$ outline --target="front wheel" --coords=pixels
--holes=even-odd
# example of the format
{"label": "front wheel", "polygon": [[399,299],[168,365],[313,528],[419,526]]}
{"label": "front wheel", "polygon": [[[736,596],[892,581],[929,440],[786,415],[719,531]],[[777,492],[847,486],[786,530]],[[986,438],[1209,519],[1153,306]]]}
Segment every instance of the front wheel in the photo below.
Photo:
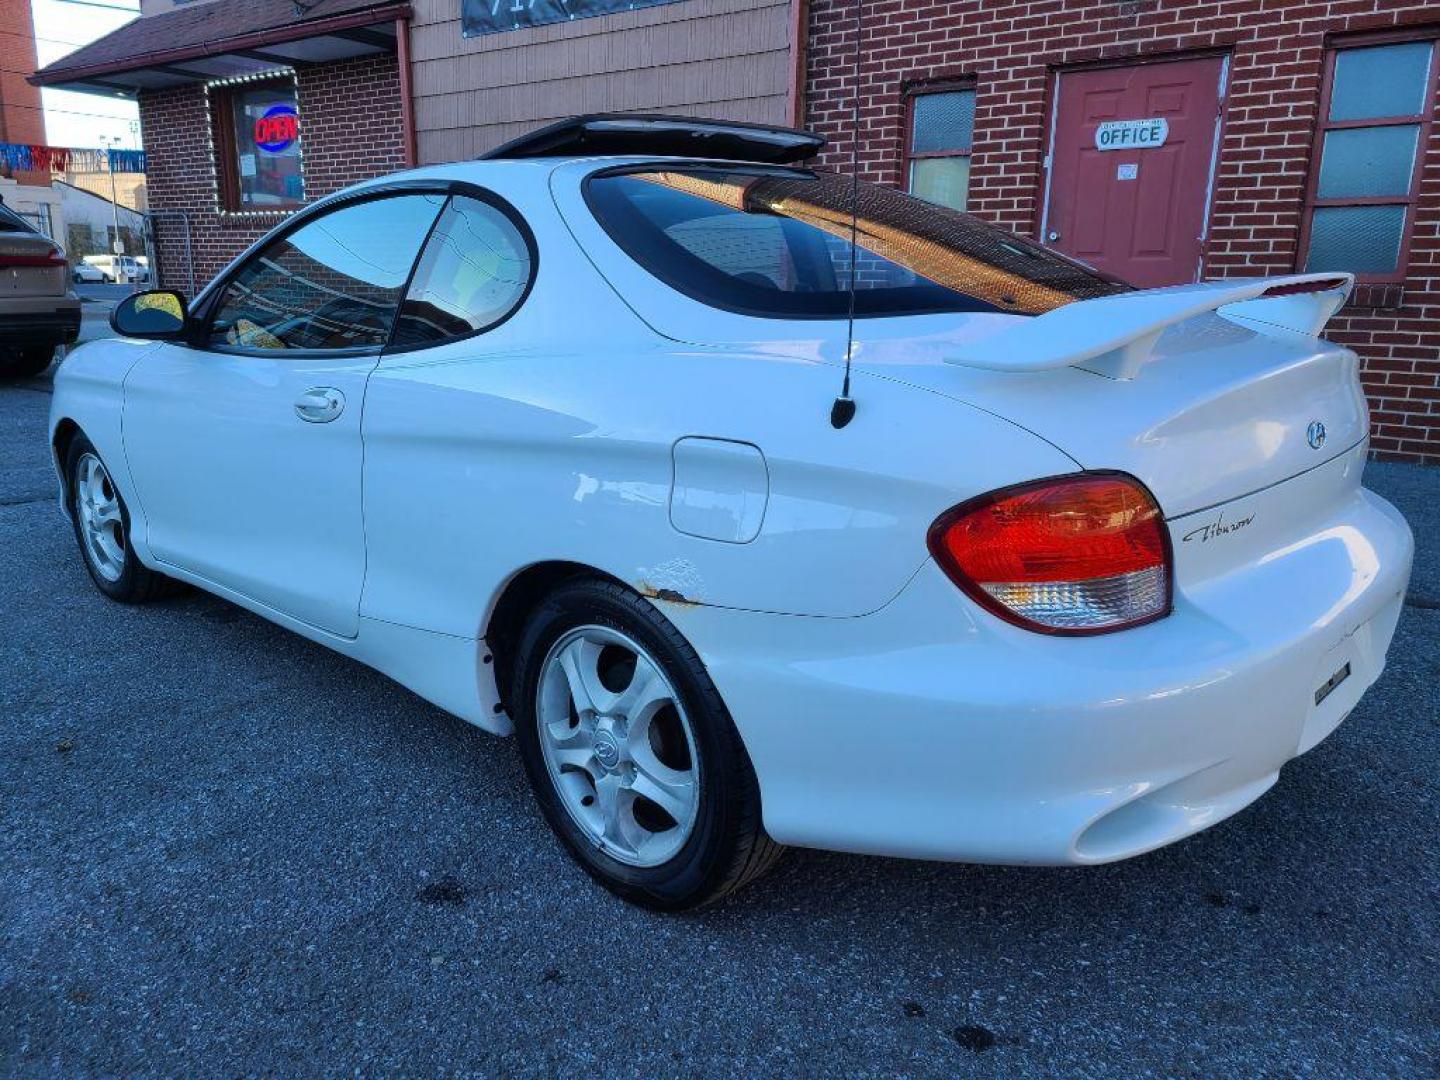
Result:
{"label": "front wheel", "polygon": [[763,831],[758,784],[740,736],[694,650],[653,605],[616,583],[582,577],[563,584],[540,604],[525,625],[517,651],[511,697],[518,742],[527,773],[548,823],[589,873],[624,899],[658,910],[680,910],[712,903],[761,875],[782,851]]}
{"label": "front wheel", "polygon": [[76,435],[69,448],[66,467],[69,507],[78,544],[87,569],[96,586],[108,597],[123,603],[144,603],[168,591],[171,580],[145,567],[134,554],[129,541],[131,524],[128,510],[105,465],[95,448],[84,435]]}

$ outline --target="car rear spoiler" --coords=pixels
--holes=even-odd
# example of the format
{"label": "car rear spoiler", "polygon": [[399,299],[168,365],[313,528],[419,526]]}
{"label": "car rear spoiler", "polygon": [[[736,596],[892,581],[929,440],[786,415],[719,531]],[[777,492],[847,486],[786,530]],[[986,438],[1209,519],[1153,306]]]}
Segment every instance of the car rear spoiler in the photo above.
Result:
{"label": "car rear spoiler", "polygon": [[1018,323],[1014,327],[966,345],[963,351],[945,360],[956,365],[1006,372],[1029,372],[1075,367],[1115,379],[1134,379],[1165,328],[1213,310],[1258,329],[1275,328],[1317,337],[1348,297],[1355,281],[1352,274],[1329,273],[1291,275],[1260,279],[1239,279],[1131,292],[1068,304]]}
{"label": "car rear spoiler", "polygon": [[598,113],[567,118],[518,137],[481,155],[479,160],[608,155],[672,156],[779,164],[796,162],[816,155],[826,144],[825,136],[806,130],[734,121],[718,121],[685,116],[615,113]]}

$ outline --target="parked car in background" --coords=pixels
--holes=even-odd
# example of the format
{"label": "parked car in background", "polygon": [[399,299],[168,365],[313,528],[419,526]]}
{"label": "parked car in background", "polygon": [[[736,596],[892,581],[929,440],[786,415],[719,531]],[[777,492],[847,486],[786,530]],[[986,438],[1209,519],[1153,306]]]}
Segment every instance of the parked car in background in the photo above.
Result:
{"label": "parked car in background", "polygon": [[77,341],[81,322],[80,301],[70,290],[70,275],[65,253],[56,243],[11,211],[0,205],[0,378],[18,378],[36,375],[49,366],[59,346]]}
{"label": "parked car in background", "polygon": [[73,282],[77,284],[103,284],[112,283],[113,280],[110,275],[99,267],[83,260],[71,266]]}
{"label": "parked car in background", "polygon": [[1330,735],[1381,673],[1410,574],[1414,541],[1399,512],[1362,486],[1369,425],[1355,354],[1318,336],[1352,289],[1348,273],[1302,274],[1142,291],[971,216],[886,188],[792,166],[824,141],[804,132],[674,118],[607,116],[541,130],[476,162],[430,167],[354,187],[297,212],[189,302],[174,292],[138,293],[115,309],[116,338],[77,349],[56,375],[50,430],[62,499],[95,586],[122,603],[149,600],[172,578],[198,585],[389,674],[437,704],[495,733],[512,734],[549,825],[589,873],[627,899],[671,910],[711,902],[762,873],[784,844],[971,862],[1090,865],[1139,855],[1219,822],[1262,796],[1287,762]]}
{"label": "parked car in background", "polygon": [[101,270],[113,282],[119,284],[139,284],[149,282],[149,268],[141,264],[135,256],[123,255],[92,255],[84,257],[84,262]]}

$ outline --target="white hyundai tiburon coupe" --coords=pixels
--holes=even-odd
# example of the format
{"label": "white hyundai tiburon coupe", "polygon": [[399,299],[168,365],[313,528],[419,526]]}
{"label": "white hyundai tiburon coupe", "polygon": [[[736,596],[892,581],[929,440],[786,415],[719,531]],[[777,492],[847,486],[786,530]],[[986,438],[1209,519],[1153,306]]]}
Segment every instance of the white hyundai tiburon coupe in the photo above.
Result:
{"label": "white hyundai tiburon coupe", "polygon": [[116,309],[118,338],[77,349],[56,375],[51,433],[64,504],[95,585],[116,601],[144,601],[178,578],[375,667],[442,707],[494,733],[514,733],[545,817],[586,869],[626,899],[671,910],[713,901],[759,874],[785,844],[974,862],[1089,864],[1130,857],[1195,833],[1246,806],[1342,721],[1381,672],[1410,574],[1413,538],[1398,512],[1362,486],[1368,421],[1354,354],[1317,336],[1351,289],[1348,274],[1309,274],[1139,291],[968,216],[889,190],[793,166],[822,141],[803,132],[665,118],[596,117],[559,124],[472,163],[426,168],[356,186],[291,216],[188,303],[172,292],[138,294]]}

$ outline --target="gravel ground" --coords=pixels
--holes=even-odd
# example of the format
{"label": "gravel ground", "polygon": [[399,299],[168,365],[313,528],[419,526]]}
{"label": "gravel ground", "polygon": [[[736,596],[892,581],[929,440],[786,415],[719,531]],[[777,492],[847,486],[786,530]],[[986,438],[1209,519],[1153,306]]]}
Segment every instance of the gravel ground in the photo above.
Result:
{"label": "gravel ground", "polygon": [[1208,832],[1130,863],[1085,870],[983,868],[792,852],[769,877],[716,911],[662,918],[623,906],[571,866],[533,808],[513,747],[439,712],[381,676],[199,592],[137,610],[107,602],[90,586],[55,502],[44,436],[48,381],[0,389],[0,1011],[0,1073],[25,1076],[401,1073],[820,1074],[948,1076],[1434,1076],[1439,1074],[1440,820],[1436,800],[1440,706],[1440,470],[1376,464],[1368,481],[1407,512],[1422,542],[1415,583],[1384,678],[1336,735],[1291,766],[1260,803]]}

